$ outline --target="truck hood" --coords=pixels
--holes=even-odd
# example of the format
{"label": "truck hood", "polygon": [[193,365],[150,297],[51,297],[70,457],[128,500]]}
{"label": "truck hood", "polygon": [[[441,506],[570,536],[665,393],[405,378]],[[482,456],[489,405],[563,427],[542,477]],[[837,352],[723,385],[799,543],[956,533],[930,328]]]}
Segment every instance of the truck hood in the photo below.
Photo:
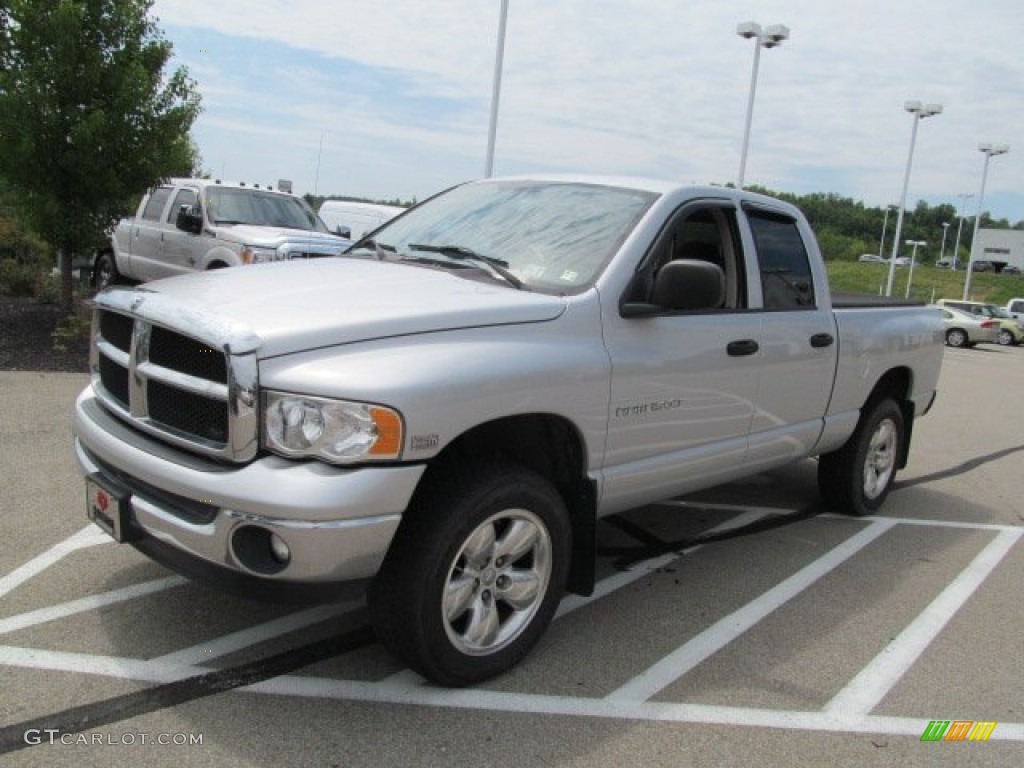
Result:
{"label": "truck hood", "polygon": [[312,349],[388,337],[471,327],[550,321],[565,310],[565,299],[456,276],[452,273],[408,265],[343,257],[240,267],[197,273],[152,282],[120,294],[112,303],[149,319],[207,340],[233,344],[236,352],[254,349],[260,359]]}
{"label": "truck hood", "polygon": [[308,242],[322,244],[328,244],[336,247],[347,246],[347,240],[332,234],[304,230],[275,227],[267,225],[250,225],[246,224],[230,225],[221,224],[214,227],[218,237],[243,244],[266,247],[275,247],[285,242]]}

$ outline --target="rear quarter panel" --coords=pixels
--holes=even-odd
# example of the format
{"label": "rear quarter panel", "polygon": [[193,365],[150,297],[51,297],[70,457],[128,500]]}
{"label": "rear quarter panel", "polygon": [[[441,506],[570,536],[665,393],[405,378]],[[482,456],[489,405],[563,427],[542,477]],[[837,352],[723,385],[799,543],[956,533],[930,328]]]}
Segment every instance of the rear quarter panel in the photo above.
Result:
{"label": "rear quarter panel", "polygon": [[839,357],[835,384],[827,415],[827,426],[819,450],[825,452],[839,447],[855,424],[860,410],[881,378],[891,370],[905,368],[910,373],[908,399],[913,403],[915,415],[920,415],[929,404],[935,394],[943,353],[944,333],[940,314],[936,309],[922,306],[879,305],[835,309],[839,342]]}

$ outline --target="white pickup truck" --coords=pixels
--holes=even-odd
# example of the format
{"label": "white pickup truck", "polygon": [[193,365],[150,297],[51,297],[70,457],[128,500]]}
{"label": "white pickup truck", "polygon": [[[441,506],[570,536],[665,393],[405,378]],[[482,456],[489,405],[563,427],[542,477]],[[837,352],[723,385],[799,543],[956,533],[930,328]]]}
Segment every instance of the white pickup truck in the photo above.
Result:
{"label": "white pickup truck", "polygon": [[832,509],[863,516],[879,508],[909,453],[912,424],[933,405],[942,356],[943,326],[937,309],[872,298],[832,297],[815,238],[799,210],[775,199],[720,187],[685,187],[654,181],[565,176],[510,178],[467,183],[426,201],[353,246],[347,257],[204,273],[102,292],[95,299],[90,385],[76,401],[73,446],[87,485],[87,514],[112,536],[185,573],[256,596],[285,592],[304,598],[366,589],[372,622],[385,646],[437,684],[464,685],[501,673],[522,658],[543,633],[564,593],[593,590],[596,521],[606,515],[816,456],[821,493]]}
{"label": "white pickup truck", "polygon": [[336,256],[351,244],[350,240],[332,234],[302,198],[265,187],[207,179],[173,179],[146,192],[135,216],[120,220],[112,234],[110,247],[97,253],[93,269],[93,282],[100,289],[122,280],[147,281],[195,271],[297,258]]}

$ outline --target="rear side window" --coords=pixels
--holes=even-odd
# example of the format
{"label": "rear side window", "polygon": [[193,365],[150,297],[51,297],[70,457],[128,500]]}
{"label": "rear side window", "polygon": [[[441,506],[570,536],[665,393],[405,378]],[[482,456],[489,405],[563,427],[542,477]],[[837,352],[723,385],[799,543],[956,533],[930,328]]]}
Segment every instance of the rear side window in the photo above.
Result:
{"label": "rear side window", "polygon": [[749,210],[748,216],[755,243],[761,279],[764,307],[770,310],[792,310],[811,309],[815,307],[813,282],[808,255],[795,221],[787,217]]}
{"label": "rear side window", "polygon": [[153,191],[142,213],[142,218],[148,220],[159,221],[161,214],[168,199],[172,191],[171,187],[161,187]]}

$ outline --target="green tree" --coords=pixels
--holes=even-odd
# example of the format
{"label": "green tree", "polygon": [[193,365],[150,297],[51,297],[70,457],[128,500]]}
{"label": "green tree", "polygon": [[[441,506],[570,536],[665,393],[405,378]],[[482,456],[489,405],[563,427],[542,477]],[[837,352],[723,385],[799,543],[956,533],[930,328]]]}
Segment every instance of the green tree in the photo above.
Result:
{"label": "green tree", "polygon": [[116,217],[125,211],[126,202],[160,179],[172,175],[188,175],[199,162],[189,131],[200,110],[200,98],[185,68],[178,68],[165,79],[163,72],[173,50],[150,15],[152,0],[0,0],[0,174],[16,193],[16,206],[28,225],[54,245],[62,256],[61,304],[67,312],[72,308],[71,256],[77,251],[91,249]]}

